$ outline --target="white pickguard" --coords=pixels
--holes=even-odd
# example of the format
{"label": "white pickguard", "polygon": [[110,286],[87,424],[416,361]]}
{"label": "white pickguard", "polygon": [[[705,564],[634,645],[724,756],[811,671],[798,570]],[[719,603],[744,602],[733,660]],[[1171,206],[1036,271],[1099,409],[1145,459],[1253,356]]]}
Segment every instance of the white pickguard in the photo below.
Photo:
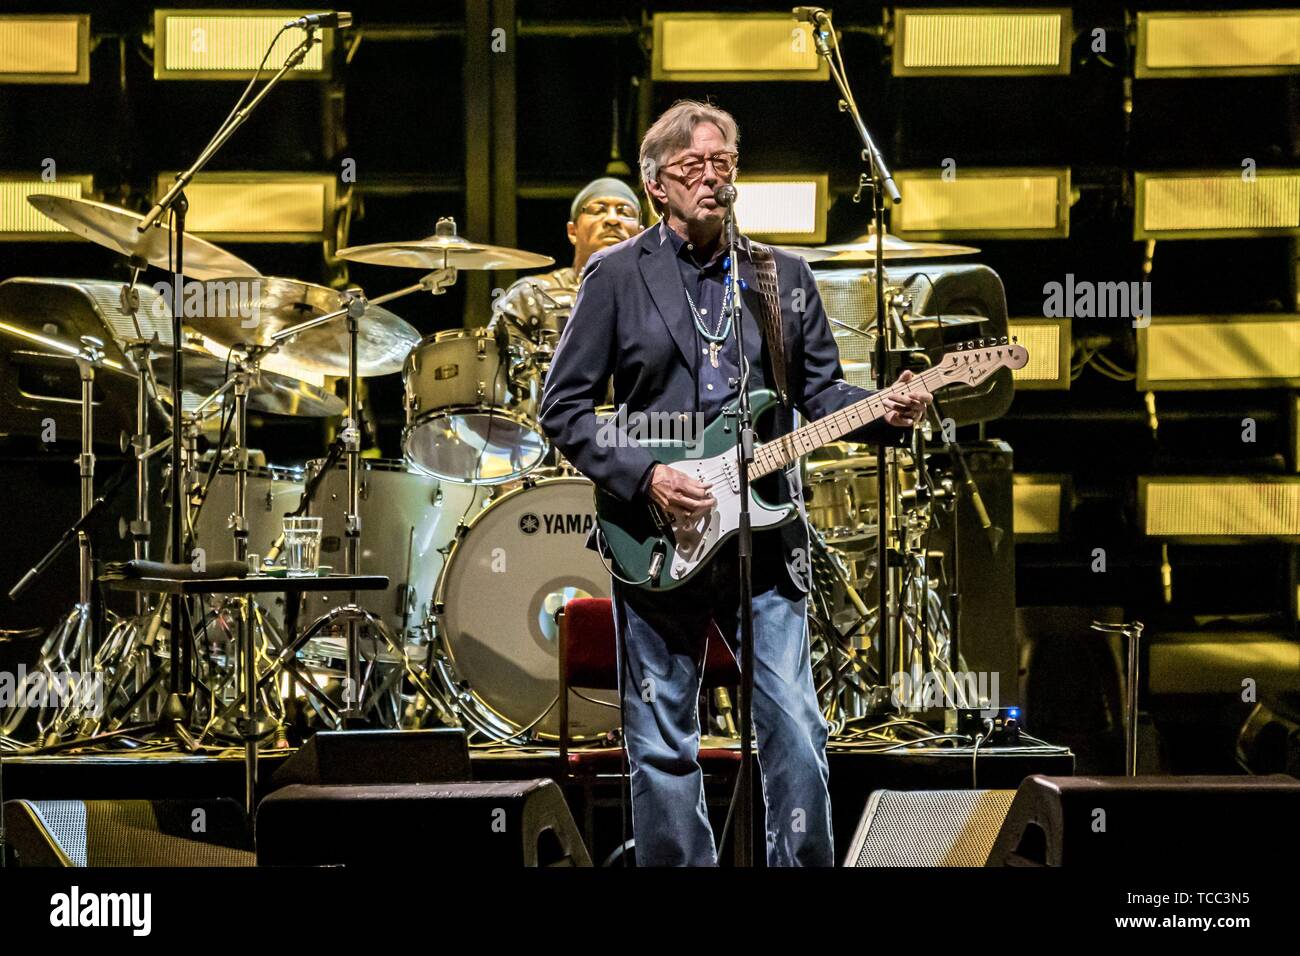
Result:
{"label": "white pickguard", "polygon": [[[735,452],[729,452],[710,458],[680,460],[667,465],[694,480],[712,484],[711,493],[717,502],[708,514],[700,516],[691,525],[684,525],[681,518],[674,516],[673,529],[677,543],[670,561],[669,573],[674,580],[681,580],[712,555],[720,542],[731,532],[738,530],[740,509],[739,479]],[[788,514],[788,508],[770,508],[750,493],[750,525],[755,530],[777,524]]]}

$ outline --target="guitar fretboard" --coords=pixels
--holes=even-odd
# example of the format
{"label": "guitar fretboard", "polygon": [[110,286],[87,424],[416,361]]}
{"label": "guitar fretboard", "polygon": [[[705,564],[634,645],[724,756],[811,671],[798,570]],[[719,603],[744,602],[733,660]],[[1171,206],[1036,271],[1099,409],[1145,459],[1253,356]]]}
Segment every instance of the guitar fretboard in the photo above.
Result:
{"label": "guitar fretboard", "polygon": [[922,389],[932,392],[953,381],[952,370],[943,365],[936,365],[904,383],[898,382],[842,409],[756,448],[753,461],[749,468],[749,479],[752,481],[788,466],[793,462],[823,445],[839,440],[843,435],[869,424],[882,417],[886,411],[884,399],[888,395],[905,396],[916,390]]}

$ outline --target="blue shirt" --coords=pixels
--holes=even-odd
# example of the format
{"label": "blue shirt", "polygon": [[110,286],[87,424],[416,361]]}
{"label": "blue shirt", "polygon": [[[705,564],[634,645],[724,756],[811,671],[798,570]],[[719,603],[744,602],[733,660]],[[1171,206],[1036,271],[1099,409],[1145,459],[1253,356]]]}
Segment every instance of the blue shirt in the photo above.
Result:
{"label": "blue shirt", "polygon": [[740,375],[734,329],[729,329],[718,355],[718,367],[714,368],[709,358],[709,342],[699,330],[700,324],[711,331],[719,327],[726,289],[727,273],[723,266],[728,250],[722,242],[710,260],[702,266],[695,258],[693,245],[663,223],[663,227],[674,248],[683,285],[683,298],[688,289],[699,313],[695,320],[697,405],[706,423],[711,423],[720,412],[724,404],[735,401],[739,389],[730,383],[738,380]]}

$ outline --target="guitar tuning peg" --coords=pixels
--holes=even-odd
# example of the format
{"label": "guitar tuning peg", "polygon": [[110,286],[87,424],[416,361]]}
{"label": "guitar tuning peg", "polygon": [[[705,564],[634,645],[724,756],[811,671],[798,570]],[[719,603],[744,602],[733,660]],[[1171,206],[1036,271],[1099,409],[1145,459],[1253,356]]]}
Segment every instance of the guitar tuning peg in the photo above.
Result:
{"label": "guitar tuning peg", "polygon": [[1000,340],[1000,344],[1008,344],[1009,340],[1008,336],[1002,336]]}

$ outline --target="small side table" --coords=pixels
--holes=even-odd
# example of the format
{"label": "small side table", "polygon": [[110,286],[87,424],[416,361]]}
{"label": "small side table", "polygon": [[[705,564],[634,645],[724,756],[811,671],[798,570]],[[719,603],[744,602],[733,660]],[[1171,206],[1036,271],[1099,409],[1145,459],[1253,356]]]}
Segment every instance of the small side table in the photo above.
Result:
{"label": "small side table", "polygon": [[[314,592],[384,590],[390,585],[389,577],[377,575],[331,575],[323,577],[273,577],[265,575],[251,575],[246,577],[177,580],[160,578],[104,579],[103,584],[118,590],[188,596],[220,594],[249,595],[267,593],[281,593],[285,595],[287,609],[292,609],[285,616],[288,646],[293,646],[296,640],[298,598],[305,593]],[[256,654],[246,615],[241,613],[239,631],[243,672],[244,714],[239,726],[245,749],[245,803],[250,823],[253,817],[257,774],[257,742],[261,736],[258,732]]]}

